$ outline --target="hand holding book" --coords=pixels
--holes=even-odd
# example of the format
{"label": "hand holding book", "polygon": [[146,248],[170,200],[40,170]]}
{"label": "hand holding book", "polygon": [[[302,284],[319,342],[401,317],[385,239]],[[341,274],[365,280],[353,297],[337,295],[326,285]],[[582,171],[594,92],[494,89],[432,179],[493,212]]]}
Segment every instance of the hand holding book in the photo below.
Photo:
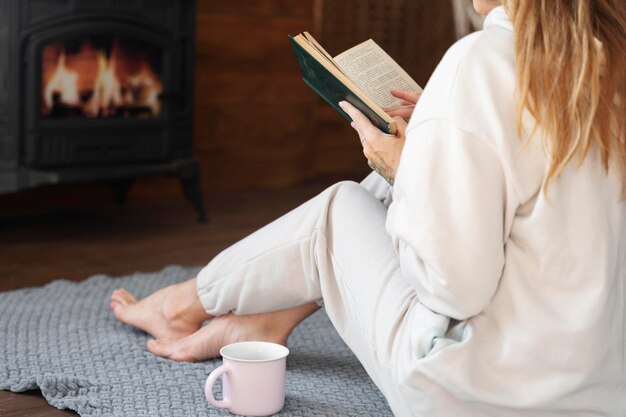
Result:
{"label": "hand holding book", "polygon": [[393,185],[405,139],[406,122],[410,116],[422,90],[420,86],[381,48],[371,39],[349,49],[333,58],[307,31],[294,37],[289,37],[302,72],[304,82],[323,98],[343,116],[351,121],[351,125],[359,134],[365,155],[371,168]]}
{"label": "hand holding book", "polygon": [[340,101],[347,101],[368,117],[373,124],[386,133],[396,133],[396,124],[392,117],[382,109],[403,106],[403,100],[391,95],[390,90],[394,88],[417,92],[421,92],[421,88],[383,49],[370,39],[345,51],[333,58],[307,31],[294,37],[289,37],[302,72],[304,82],[323,98],[343,116],[350,120],[350,116],[336,104]]}
{"label": "hand holding book", "polygon": [[395,88],[392,88],[390,94],[400,100],[400,104],[396,106],[382,109],[390,116],[393,117],[397,116],[401,117],[408,122],[412,114],[416,104],[419,99],[421,95],[421,92],[417,92]]}
{"label": "hand holding book", "polygon": [[358,133],[363,147],[363,152],[368,160],[368,165],[386,180],[390,185],[394,185],[395,177],[399,164],[401,154],[406,139],[405,134],[407,125],[407,121],[399,116],[395,116],[396,130],[396,134],[387,134],[383,132],[373,124],[366,115],[346,101],[339,102],[340,108],[348,114],[352,120],[351,125]]}

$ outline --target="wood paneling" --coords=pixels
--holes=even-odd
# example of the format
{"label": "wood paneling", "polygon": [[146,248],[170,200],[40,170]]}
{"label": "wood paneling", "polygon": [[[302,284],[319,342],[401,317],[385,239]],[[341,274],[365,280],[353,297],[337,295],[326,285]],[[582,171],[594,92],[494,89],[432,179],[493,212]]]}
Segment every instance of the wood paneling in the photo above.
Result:
{"label": "wood paneling", "polygon": [[197,23],[196,104],[195,144],[196,154],[202,165],[205,187],[214,191],[245,188],[272,187],[301,183],[312,177],[312,149],[310,137],[313,120],[311,116],[314,98],[303,83],[287,36],[312,27],[315,0],[289,1],[267,0],[252,2],[235,2],[223,0],[199,0]]}
{"label": "wood paneling", "polygon": [[307,30],[319,38],[331,53],[335,54],[371,36],[423,85],[453,39],[451,12],[448,2],[432,2],[409,0],[314,0],[298,1],[261,0],[242,4],[224,0],[199,0],[197,22],[196,120],[195,141],[197,154],[203,166],[205,185],[209,190],[270,187],[298,184],[320,177],[357,178],[369,172],[354,133],[348,124],[302,83],[298,66],[286,37]]}

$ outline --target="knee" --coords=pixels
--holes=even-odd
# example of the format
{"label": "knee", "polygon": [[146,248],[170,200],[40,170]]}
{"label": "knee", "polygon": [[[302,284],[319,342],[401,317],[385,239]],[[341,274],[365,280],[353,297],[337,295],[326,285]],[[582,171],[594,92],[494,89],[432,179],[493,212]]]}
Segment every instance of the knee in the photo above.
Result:
{"label": "knee", "polygon": [[353,181],[343,181],[338,183],[337,183],[331,187],[331,192],[333,203],[341,205],[344,204],[352,205],[361,200],[370,198],[373,196],[360,184]]}
{"label": "knee", "polygon": [[329,190],[328,210],[327,215],[332,222],[334,222],[334,226],[339,228],[348,227],[353,231],[356,225],[367,226],[364,222],[369,224],[382,218],[383,225],[386,217],[386,209],[380,201],[360,184],[353,181],[343,181],[332,186]]}
{"label": "knee", "polygon": [[351,189],[353,193],[354,191],[358,189],[364,189],[364,187],[360,184],[354,181],[350,180],[346,180],[335,183],[330,188],[330,189],[334,189],[336,193],[340,191],[344,192],[350,192]]}

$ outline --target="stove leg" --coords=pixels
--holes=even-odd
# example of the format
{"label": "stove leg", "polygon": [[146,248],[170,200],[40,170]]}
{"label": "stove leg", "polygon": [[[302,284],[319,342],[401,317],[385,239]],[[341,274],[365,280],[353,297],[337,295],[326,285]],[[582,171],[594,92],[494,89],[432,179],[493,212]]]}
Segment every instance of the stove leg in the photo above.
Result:
{"label": "stove leg", "polygon": [[131,177],[127,179],[123,179],[113,180],[109,182],[109,186],[110,185],[113,192],[116,204],[120,206],[124,205],[127,201],[128,193],[134,181]]}
{"label": "stove leg", "polygon": [[201,178],[199,170],[196,165],[196,169],[192,169],[191,172],[182,172],[179,174],[183,191],[186,197],[190,202],[198,214],[198,219],[199,223],[207,223],[208,220],[204,205],[204,202],[201,184]]}

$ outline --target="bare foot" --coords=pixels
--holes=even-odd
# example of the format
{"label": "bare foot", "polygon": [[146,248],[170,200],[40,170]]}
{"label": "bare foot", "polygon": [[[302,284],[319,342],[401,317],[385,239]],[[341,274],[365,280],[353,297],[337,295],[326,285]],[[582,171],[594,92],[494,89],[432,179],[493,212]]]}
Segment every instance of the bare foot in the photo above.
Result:
{"label": "bare foot", "polygon": [[110,306],[118,320],[124,323],[138,328],[157,338],[176,339],[192,334],[200,328],[203,322],[211,317],[204,310],[196,294],[196,279],[188,281],[161,289],[143,299],[138,301],[134,296],[124,289],[115,290],[112,294]]}
{"label": "bare foot", "polygon": [[156,355],[179,361],[193,362],[218,357],[220,348],[228,344],[243,341],[266,341],[286,345],[288,337],[295,326],[319,308],[317,304],[311,303],[302,306],[270,313],[251,315],[236,315],[232,313],[215,318],[206,325],[192,334],[175,340],[160,339],[148,341],[147,348]]}

